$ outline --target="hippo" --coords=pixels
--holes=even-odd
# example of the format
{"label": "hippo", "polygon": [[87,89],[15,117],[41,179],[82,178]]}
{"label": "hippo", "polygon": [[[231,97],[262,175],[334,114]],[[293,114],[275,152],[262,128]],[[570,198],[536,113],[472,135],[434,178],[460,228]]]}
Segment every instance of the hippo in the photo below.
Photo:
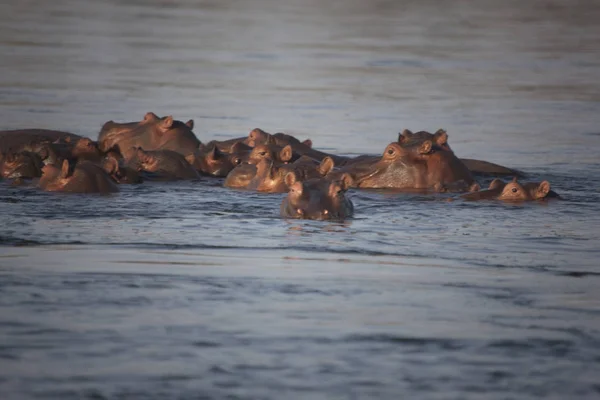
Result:
{"label": "hippo", "polygon": [[326,157],[331,157],[337,166],[342,165],[347,161],[351,159],[350,157],[340,156],[319,151],[312,148],[312,141],[306,140],[302,142],[293,136],[282,133],[277,133],[272,135],[259,128],[254,128],[249,134],[246,142],[249,146],[253,147],[259,144],[276,145],[283,147],[289,145],[292,147],[294,153],[296,153],[300,156],[307,156],[319,161],[321,161]]}
{"label": "hippo", "polygon": [[139,173],[136,169],[124,164],[124,162],[111,152],[101,162],[102,167],[117,184],[138,184],[143,182],[143,180]]}
{"label": "hippo", "polygon": [[152,113],[147,113],[141,122],[117,123],[110,121],[104,124],[98,138],[98,145],[101,151],[106,152],[114,148],[118,148],[123,156],[128,159],[134,155],[136,147],[141,147],[148,151],[157,150],[170,150],[175,151],[185,156],[193,153],[201,143],[192,131],[194,124],[192,119],[185,123],[175,120],[170,116],[160,118]]}
{"label": "hippo", "polygon": [[332,174],[349,173],[353,178],[353,186],[361,188],[425,189],[438,191],[442,188],[454,191],[467,191],[471,185],[477,185],[470,172],[453,153],[439,149],[429,139],[420,144],[412,144],[408,146],[402,146],[396,142],[389,144],[386,148],[382,156],[374,158],[366,157],[361,161],[343,167]]}
{"label": "hippo", "polygon": [[120,191],[108,174],[98,165],[90,161],[77,162],[71,174],[69,160],[64,160],[60,169],[53,164],[47,164],[42,169],[42,176],[39,182],[39,187],[46,191],[80,193],[112,193]]}
{"label": "hippo", "polygon": [[465,194],[460,196],[464,200],[499,200],[509,202],[519,202],[539,200],[545,199],[551,197],[558,197],[558,195],[550,189],[550,184],[548,181],[536,182],[529,182],[524,184],[518,183],[516,176],[512,182],[506,183],[498,179],[494,179],[490,184],[488,189]]}
{"label": "hippo", "polygon": [[285,182],[289,189],[288,195],[283,200],[280,207],[280,213],[282,217],[289,218],[296,218],[322,220],[343,220],[353,215],[354,208],[352,202],[345,194],[348,188],[352,186],[352,177],[346,173],[342,174],[339,180],[332,180],[325,178],[314,178],[302,182],[297,180],[294,173],[290,172],[285,177]]}
{"label": "hippo", "polygon": [[198,171],[204,175],[219,177],[226,177],[228,173],[238,165],[242,163],[244,159],[247,159],[249,154],[253,149],[239,141],[232,145],[227,147],[229,152],[220,149],[216,142],[212,141],[204,145],[202,145],[193,153],[185,157],[188,162]]}
{"label": "hippo", "polygon": [[0,152],[5,153],[17,153],[21,151],[29,151],[38,153],[44,144],[48,144],[56,141],[63,142],[75,142],[83,137],[69,132],[41,129],[23,129],[19,130],[0,131]]}
{"label": "hippo", "polygon": [[43,164],[41,157],[36,153],[25,151],[21,151],[15,154],[11,153],[0,156],[0,176],[9,179],[30,179],[40,177]]}
{"label": "hippo", "polygon": [[271,192],[284,193],[289,189],[284,179],[288,173],[293,172],[295,177],[299,180],[325,177],[334,167],[333,159],[327,157],[320,163],[308,157],[302,157],[293,163],[283,164],[278,163],[274,160],[264,159],[255,164],[243,163],[234,168],[228,175],[224,183],[224,187],[237,188],[244,188],[264,192]]}
{"label": "hippo", "polygon": [[283,147],[272,144],[268,145],[264,144],[257,144],[248,155],[245,161],[251,164],[256,164],[264,159],[271,160],[281,163],[286,163],[297,160],[300,156],[293,153],[291,145],[287,145]]}
{"label": "hippo", "polygon": [[[448,143],[448,135],[446,131],[441,129],[432,134],[426,131],[420,131],[415,133],[405,128],[398,136],[398,143],[404,146],[408,146],[421,143],[428,139],[436,146],[443,150],[452,151]],[[521,177],[525,175],[522,172],[493,163],[480,160],[460,158],[462,162],[473,174],[485,176],[514,176]]]}
{"label": "hippo", "polygon": [[136,160],[139,171],[150,173],[153,179],[164,180],[196,180],[200,179],[200,175],[192,165],[186,160],[184,156],[177,152],[170,150],[161,150],[147,151],[139,147],[136,150]]}

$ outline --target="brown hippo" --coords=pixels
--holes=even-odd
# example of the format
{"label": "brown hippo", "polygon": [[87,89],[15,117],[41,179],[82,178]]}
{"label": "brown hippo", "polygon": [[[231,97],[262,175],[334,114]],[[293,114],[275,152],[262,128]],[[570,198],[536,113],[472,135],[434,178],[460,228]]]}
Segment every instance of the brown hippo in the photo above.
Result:
{"label": "brown hippo", "polygon": [[259,144],[263,144],[270,145],[274,144],[282,147],[289,145],[292,147],[294,153],[296,153],[300,156],[307,156],[319,161],[321,161],[326,157],[331,157],[334,161],[336,165],[342,165],[351,158],[325,153],[312,148],[312,141],[306,140],[302,142],[293,136],[282,133],[277,133],[272,135],[258,128],[256,128],[250,132],[246,141],[249,146],[253,147]]}
{"label": "brown hippo", "polygon": [[5,153],[17,153],[23,151],[27,151],[39,153],[44,146],[50,143],[57,142],[75,142],[83,137],[69,132],[41,129],[23,129],[19,130],[0,131],[0,152]]}
{"label": "brown hippo", "polygon": [[116,123],[112,121],[105,123],[99,135],[98,142],[99,148],[104,152],[117,147],[126,160],[133,156],[131,148],[141,147],[147,150],[172,150],[184,155],[192,154],[198,147],[200,142],[192,131],[194,125],[192,119],[185,123],[175,120],[170,116],[160,118],[152,113],[147,113],[143,120],[137,123]]}
{"label": "brown hippo", "polygon": [[265,192],[277,192],[281,193],[286,192],[288,188],[284,178],[288,173],[293,172],[295,177],[299,180],[318,178],[322,178],[330,172],[334,165],[333,160],[328,157],[319,163],[308,157],[302,157],[293,163],[287,164],[281,164],[272,160],[264,159],[256,164],[242,163],[232,170],[228,175],[223,186],[234,188],[243,188]]}
{"label": "brown hippo", "polygon": [[471,185],[476,184],[470,172],[452,152],[444,151],[435,146],[428,140],[418,145],[414,144],[405,147],[396,142],[389,144],[386,148],[382,156],[377,158],[365,157],[362,161],[351,164],[333,173],[338,175],[346,172],[351,174],[355,186],[361,188],[425,189],[467,191]]}
{"label": "brown hippo", "polygon": [[228,152],[220,149],[217,142],[212,141],[204,145],[202,145],[193,153],[185,157],[188,162],[198,171],[202,174],[211,176],[222,177],[226,177],[228,173],[247,158],[252,149],[240,141],[231,146],[227,146]]}
{"label": "brown hippo", "polygon": [[90,161],[83,161],[76,164],[71,174],[69,161],[64,160],[61,169],[52,164],[45,165],[42,170],[43,174],[39,182],[39,187],[46,191],[66,192],[75,193],[109,193],[118,192],[119,190],[108,174],[98,165]]}
{"label": "brown hippo", "polygon": [[41,157],[36,153],[25,151],[21,151],[15,154],[11,153],[0,156],[0,176],[9,179],[29,179],[39,177],[41,176],[41,171],[43,164]]}
{"label": "brown hippo", "polygon": [[282,147],[272,144],[268,145],[264,144],[259,144],[254,147],[248,155],[245,161],[251,164],[256,164],[264,159],[271,160],[281,163],[286,163],[297,160],[300,156],[293,153],[291,145],[287,145]]}
{"label": "brown hippo", "polygon": [[550,184],[548,181],[536,182],[531,182],[523,184],[519,183],[515,177],[512,182],[506,183],[498,179],[494,179],[490,184],[488,189],[465,194],[460,197],[466,200],[500,200],[510,202],[518,202],[538,200],[544,199],[548,197],[558,197],[555,192],[550,190]]}
{"label": "brown hippo", "polygon": [[136,169],[124,164],[124,162],[112,153],[109,153],[101,162],[102,167],[116,183],[123,184],[138,184],[143,182],[143,180],[139,173]]}
{"label": "brown hippo", "polygon": [[307,180],[302,182],[297,181],[294,173],[290,172],[285,177],[286,185],[290,188],[287,197],[283,199],[280,208],[280,215],[287,218],[297,218],[323,220],[343,220],[353,215],[353,205],[350,199],[345,195],[348,188],[352,186],[352,177],[348,174],[342,174],[339,180],[334,181],[324,178],[316,178]]}
{"label": "brown hippo", "polygon": [[177,152],[170,150],[161,150],[147,151],[139,147],[136,150],[136,160],[139,171],[151,173],[150,177],[154,179],[163,180],[195,180],[200,179],[200,175],[192,165],[186,160],[184,156]]}
{"label": "brown hippo", "polygon": [[[441,129],[432,134],[426,131],[421,131],[414,133],[405,128],[398,136],[398,143],[404,146],[408,146],[418,144],[428,140],[432,141],[434,145],[443,150],[452,151],[448,143],[448,135],[446,131]],[[493,163],[485,161],[472,159],[467,159],[461,158],[462,163],[474,174],[488,176],[516,176],[520,177],[524,175],[522,172]]]}

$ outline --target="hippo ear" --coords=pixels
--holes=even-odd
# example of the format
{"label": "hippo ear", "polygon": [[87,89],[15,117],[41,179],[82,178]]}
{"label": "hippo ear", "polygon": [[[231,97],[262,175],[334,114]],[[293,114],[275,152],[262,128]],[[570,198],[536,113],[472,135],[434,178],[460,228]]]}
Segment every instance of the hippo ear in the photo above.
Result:
{"label": "hippo ear", "polygon": [[64,160],[62,166],[60,176],[60,178],[64,179],[68,177],[69,173],[69,168],[70,168],[68,160]]}
{"label": "hippo ear", "polygon": [[516,176],[514,177],[513,178],[512,182],[515,183],[517,183],[518,180]]}
{"label": "hippo ear", "polygon": [[298,181],[295,172],[291,171],[287,173],[284,178],[284,182],[289,188],[293,187],[291,186]]}
{"label": "hippo ear", "polygon": [[544,198],[549,194],[550,190],[550,184],[548,181],[544,180],[538,186],[535,193],[535,197],[536,199],[540,199]]}
{"label": "hippo ear", "polygon": [[432,142],[431,140],[427,140],[423,142],[419,148],[419,153],[422,154],[427,154],[431,152],[432,148]]}
{"label": "hippo ear", "polygon": [[191,129],[195,128],[194,127],[194,123],[193,119],[188,120],[185,124],[187,126]]}
{"label": "hippo ear", "polygon": [[187,162],[191,165],[193,166],[196,160],[196,153],[193,153],[189,154],[184,157]]}
{"label": "hippo ear", "polygon": [[279,157],[282,162],[289,162],[292,158],[292,149],[291,145],[286,145],[279,153]]}
{"label": "hippo ear", "polygon": [[442,129],[439,129],[434,135],[433,141],[439,146],[443,146],[443,145],[447,144],[448,139],[448,135],[446,131]]}
{"label": "hippo ear", "polygon": [[468,191],[469,192],[476,192],[480,191],[481,187],[477,182],[475,182],[469,186]]}
{"label": "hippo ear", "polygon": [[214,160],[219,159],[222,154],[219,150],[216,144],[212,146],[207,155],[208,158]]}
{"label": "hippo ear", "polygon": [[354,180],[352,176],[348,173],[344,173],[340,178],[340,185],[344,191],[349,189],[354,184]]}
{"label": "hippo ear", "polygon": [[307,139],[303,141],[302,144],[307,146],[308,147],[312,148],[313,144],[311,139]]}
{"label": "hippo ear", "polygon": [[165,130],[166,130],[170,129],[173,125],[173,118],[172,116],[169,116],[165,117],[161,124],[161,127]]}
{"label": "hippo ear", "polygon": [[403,144],[407,142],[409,138],[413,135],[412,131],[408,130],[409,129],[404,129],[403,131],[398,134],[398,143]]}
{"label": "hippo ear", "polygon": [[119,171],[119,167],[118,162],[115,158],[111,157],[107,157],[105,160],[103,167],[106,172],[111,175],[115,174]]}
{"label": "hippo ear", "polygon": [[143,120],[145,122],[155,121],[159,119],[159,117],[155,114],[152,112],[148,112],[144,115]]}
{"label": "hippo ear", "polygon": [[317,169],[320,175],[324,176],[331,172],[334,167],[334,161],[330,156],[326,156],[321,162]]}
{"label": "hippo ear", "polygon": [[488,188],[489,190],[502,189],[505,185],[505,184],[502,180],[495,178],[490,184]]}

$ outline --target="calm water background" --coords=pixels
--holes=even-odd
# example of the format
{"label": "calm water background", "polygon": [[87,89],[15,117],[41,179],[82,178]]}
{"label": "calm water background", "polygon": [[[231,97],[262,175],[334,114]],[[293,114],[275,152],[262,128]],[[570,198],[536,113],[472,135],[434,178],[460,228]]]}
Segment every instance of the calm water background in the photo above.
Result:
{"label": "calm water background", "polygon": [[201,398],[264,399],[297,398],[422,398],[459,399],[598,398],[600,394],[600,205],[600,8],[595,1],[401,1],[109,1],[11,1],[0,6],[0,129],[37,127],[72,131],[95,139],[103,122],[139,120],[148,111],[196,122],[195,132],[202,141],[242,136],[255,127],[311,138],[316,148],[343,154],[378,153],[403,129],[447,129],[457,155],[493,161],[526,171],[532,180],[548,179],[564,200],[524,205],[448,202],[441,196],[351,191],[357,217],[342,224],[279,219],[280,196],[222,189],[220,180],[121,187],[123,192],[109,197],[49,194],[0,182],[0,387],[1,399]]}

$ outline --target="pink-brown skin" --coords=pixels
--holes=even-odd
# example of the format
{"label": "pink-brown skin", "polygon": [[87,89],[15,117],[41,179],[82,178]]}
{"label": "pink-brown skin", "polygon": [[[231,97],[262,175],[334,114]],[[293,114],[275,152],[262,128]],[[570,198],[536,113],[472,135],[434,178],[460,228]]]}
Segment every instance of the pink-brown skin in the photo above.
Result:
{"label": "pink-brown skin", "polygon": [[198,171],[204,175],[220,177],[225,177],[238,165],[242,163],[244,159],[247,159],[249,154],[253,149],[241,142],[237,142],[231,146],[227,146],[228,152],[220,150],[219,145],[215,142],[209,142],[208,144],[202,145],[192,154],[186,156],[186,160]]}
{"label": "pink-brown skin", "polygon": [[102,160],[101,165],[102,167],[117,184],[138,184],[144,181],[137,170],[128,166],[123,164],[118,156],[109,152],[106,157]]}
{"label": "pink-brown skin", "polygon": [[294,161],[300,157],[296,155],[295,160],[291,145],[287,145],[283,147],[271,144],[270,145],[258,144],[251,151],[245,161],[251,164],[258,164],[262,159],[271,160],[282,164]]}
{"label": "pink-brown skin", "polygon": [[68,132],[40,129],[24,129],[20,130],[0,131],[0,153],[11,153],[15,154],[24,151],[31,151],[39,154],[39,150],[45,145],[58,141],[63,141],[68,140],[74,142],[82,138],[81,136]]}
{"label": "pink-brown skin", "polygon": [[20,153],[3,155],[0,158],[0,177],[8,179],[32,179],[41,176],[41,171],[43,164],[41,157],[36,153],[25,151],[18,152]]}
{"label": "pink-brown skin", "polygon": [[104,153],[114,148],[120,151],[124,158],[128,160],[135,155],[131,148],[141,147],[147,150],[170,150],[175,151],[185,156],[193,153],[199,147],[200,142],[192,131],[194,124],[192,119],[185,123],[175,120],[170,116],[160,118],[152,113],[147,113],[142,121],[135,123],[117,123],[110,121],[104,124],[98,138],[98,146]]}
{"label": "pink-brown skin", "polygon": [[515,178],[512,182],[506,183],[498,179],[491,182],[488,189],[462,195],[461,198],[468,200],[499,200],[507,202],[520,202],[542,200],[548,197],[553,193],[550,188],[550,184],[548,181],[536,182],[531,182],[523,184],[519,183]]}
{"label": "pink-brown skin", "polygon": [[136,150],[136,159],[139,171],[149,172],[155,175],[155,179],[162,180],[196,180],[200,179],[200,175],[188,161],[179,153],[169,150],[163,150],[147,151],[138,147]]}
{"label": "pink-brown skin", "polygon": [[78,163],[71,173],[69,162],[64,160],[61,168],[51,164],[45,165],[42,170],[43,174],[39,182],[39,187],[45,191],[77,193],[101,193],[105,194],[118,192],[119,190],[108,174],[98,165],[89,161],[83,161]]}
{"label": "pink-brown skin", "polygon": [[283,199],[280,209],[281,216],[287,218],[295,218],[321,220],[343,220],[353,215],[354,208],[350,199],[346,197],[345,193],[352,184],[352,177],[348,174],[343,174],[339,180],[332,180],[324,178],[320,178],[310,179],[302,182],[297,180],[293,172],[286,174],[285,180],[289,189],[287,197]]}
{"label": "pink-brown skin", "polygon": [[323,177],[329,173],[333,167],[333,161],[329,158],[324,159],[321,163],[317,163],[313,160],[307,157],[303,157],[293,163],[289,164],[280,164],[271,160],[264,159],[256,164],[242,163],[229,173],[224,183],[224,187],[237,188],[242,188],[264,192],[281,193],[286,192],[288,188],[285,177],[288,173],[293,172],[296,177],[300,180]]}
{"label": "pink-brown skin", "polygon": [[[408,146],[420,144],[429,139],[435,146],[446,151],[452,151],[448,143],[448,135],[446,131],[441,129],[432,134],[426,131],[421,131],[414,133],[407,129],[399,134],[398,141],[402,146]],[[489,176],[524,176],[521,172],[500,165],[485,161],[472,159],[468,159],[460,158],[461,161],[473,174]]]}
{"label": "pink-brown skin", "polygon": [[351,174],[355,186],[361,188],[382,188],[405,189],[434,190],[453,188],[453,190],[466,191],[475,182],[470,172],[452,152],[442,151],[435,149],[430,141],[426,141],[419,145],[412,145],[408,147],[404,147],[395,142],[387,146],[382,156],[377,158],[367,158],[362,161],[344,167],[334,174],[347,173]]}
{"label": "pink-brown skin", "polygon": [[282,133],[277,133],[272,135],[258,128],[256,128],[250,132],[246,141],[249,146],[254,147],[259,144],[263,144],[270,145],[274,144],[283,147],[289,145],[292,147],[293,152],[301,156],[307,156],[319,161],[321,161],[326,157],[331,157],[334,161],[336,165],[341,165],[351,158],[347,157],[339,156],[319,151],[312,148],[312,143],[309,139],[302,142],[293,136]]}

